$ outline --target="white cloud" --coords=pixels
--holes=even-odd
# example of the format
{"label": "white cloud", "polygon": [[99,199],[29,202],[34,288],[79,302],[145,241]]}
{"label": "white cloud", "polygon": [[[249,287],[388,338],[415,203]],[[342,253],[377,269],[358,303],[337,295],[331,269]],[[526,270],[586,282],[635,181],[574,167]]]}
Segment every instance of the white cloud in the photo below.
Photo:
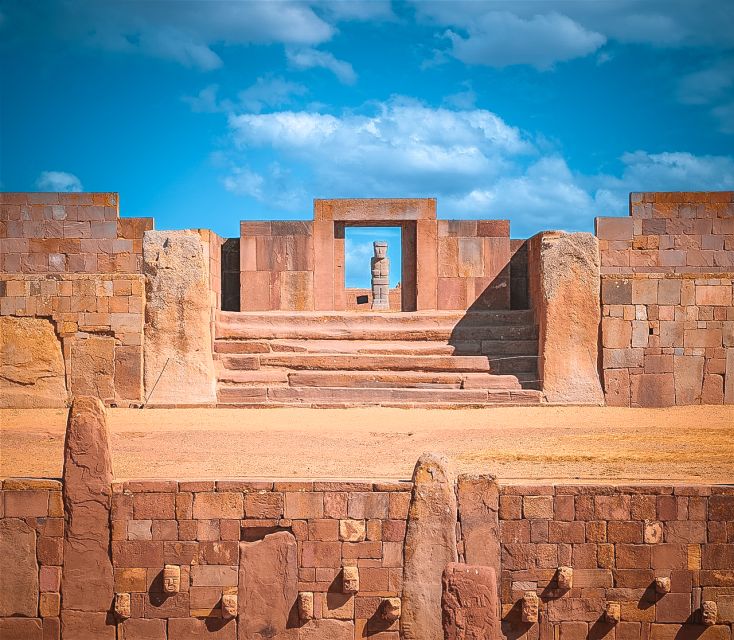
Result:
{"label": "white cloud", "polygon": [[678,82],[678,98],[681,103],[698,105],[711,103],[722,96],[728,90],[734,87],[734,60],[722,60],[710,67],[683,76]]}
{"label": "white cloud", "polygon": [[[574,0],[548,0],[543,2],[520,0],[456,0],[449,2],[426,0],[412,0],[419,20],[433,24],[444,34],[447,27],[452,46],[447,51],[465,62],[502,67],[511,64],[528,64],[540,68],[548,68],[558,62],[584,56],[596,51],[606,40],[662,47],[710,47],[725,50],[734,47],[734,4],[718,0],[698,0],[694,2],[671,2],[667,0],[616,0],[612,2],[581,2]],[[425,66],[445,61],[445,52],[439,50]],[[602,55],[599,62],[607,61]]]}
{"label": "white cloud", "polygon": [[342,83],[351,85],[356,82],[357,76],[351,64],[336,58],[330,53],[309,47],[297,49],[289,49],[286,53],[289,63],[294,67],[298,69],[324,68],[332,72]]}
{"label": "white cloud", "polygon": [[80,0],[74,3],[56,2],[55,23],[58,35],[97,48],[125,52],[136,52],[204,70],[215,69],[223,64],[215,48],[231,45],[280,43],[286,45],[311,46],[327,42],[335,32],[335,27],[322,18],[308,4],[299,2],[208,2],[200,0],[172,4],[165,2],[128,2],[117,0],[100,3],[93,0]]}
{"label": "white cloud", "polygon": [[44,191],[73,192],[81,192],[83,187],[79,178],[73,174],[67,172],[57,171],[43,171],[36,180],[36,186],[39,190]]}
{"label": "white cloud", "polygon": [[554,63],[585,56],[599,49],[607,40],[602,34],[588,30],[568,17],[555,13],[534,16],[526,20],[509,12],[491,11],[481,16],[467,28],[468,38],[449,30],[445,33],[452,43],[452,54],[465,63],[501,67],[520,64],[532,65],[540,69],[550,69]]}
{"label": "white cloud", "polygon": [[[229,114],[228,121],[233,148],[227,157],[232,169],[227,185],[233,191],[249,195],[261,202],[295,212],[308,211],[312,197],[438,197],[440,216],[466,218],[511,218],[515,237],[527,236],[541,229],[591,230],[594,215],[626,215],[628,191],[728,189],[734,184],[734,159],[724,156],[698,156],[683,152],[653,154],[642,151],[623,154],[619,175],[598,174],[586,175],[572,171],[556,147],[538,137],[531,137],[487,110],[432,108],[412,100],[396,97],[386,102],[370,104],[371,114],[348,112],[337,114],[286,111],[258,114]],[[278,158],[277,170],[267,164],[269,157]]]}

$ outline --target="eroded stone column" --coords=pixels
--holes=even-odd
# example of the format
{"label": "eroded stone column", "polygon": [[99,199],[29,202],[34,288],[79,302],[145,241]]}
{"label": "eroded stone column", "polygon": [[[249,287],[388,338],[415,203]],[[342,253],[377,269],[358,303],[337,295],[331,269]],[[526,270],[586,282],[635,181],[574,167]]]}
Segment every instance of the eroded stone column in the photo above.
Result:
{"label": "eroded stone column", "polygon": [[600,262],[597,238],[589,233],[568,233],[552,231],[540,233],[529,240],[530,298],[539,327],[538,372],[547,402],[603,404],[604,399],[598,371],[599,329],[601,318],[600,285]]}
{"label": "eroded stone column", "polygon": [[64,451],[63,496],[65,511],[64,548],[64,564],[61,584],[62,606],[61,618],[63,638],[79,638],[90,637],[115,639],[116,635],[114,623],[109,615],[113,602],[113,573],[110,555],[110,519],[112,468],[105,411],[100,400],[90,397],[79,397],[74,400],[69,413]]}
{"label": "eroded stone column", "polygon": [[498,512],[499,508],[499,487],[493,475],[479,475],[463,474],[458,477],[457,484],[458,511],[466,563],[470,565],[482,565],[494,569],[496,576],[500,576],[500,538]]}
{"label": "eroded stone column", "polygon": [[457,525],[457,508],[453,477],[448,460],[442,456],[426,452],[419,459],[413,473],[413,491],[409,508],[404,551],[404,574],[401,625],[402,639],[407,640],[444,640],[441,616],[442,574],[447,564],[457,561],[456,531]]}
{"label": "eroded stone column", "polygon": [[373,243],[374,253],[374,257],[371,258],[371,284],[373,299],[371,308],[375,310],[385,310],[389,309],[389,268],[390,262],[386,255],[387,251],[387,242],[381,241],[376,241]]}
{"label": "eroded stone column", "polygon": [[144,272],[146,279],[146,313],[144,355],[145,391],[148,402],[155,404],[194,404],[216,402],[216,379],[213,360],[211,324],[211,296],[209,286],[209,266],[199,234],[192,231],[148,231],[144,234],[143,245]]}

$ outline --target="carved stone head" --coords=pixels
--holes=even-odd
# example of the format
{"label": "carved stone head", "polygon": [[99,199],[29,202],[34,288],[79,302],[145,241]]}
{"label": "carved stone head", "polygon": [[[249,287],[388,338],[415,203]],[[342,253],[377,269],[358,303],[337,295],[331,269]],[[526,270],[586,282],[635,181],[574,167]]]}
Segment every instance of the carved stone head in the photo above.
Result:
{"label": "carved stone head", "polygon": [[120,620],[125,620],[131,617],[131,598],[129,593],[115,593],[114,608],[116,616]]}
{"label": "carved stone head", "polygon": [[165,593],[178,593],[180,590],[180,567],[176,565],[165,565],[163,573],[163,589]]}
{"label": "carved stone head", "polygon": [[345,566],[342,573],[343,583],[343,593],[357,593],[359,590],[359,576],[358,567],[354,566]]}
{"label": "carved stone head", "polygon": [[387,242],[383,241],[373,241],[374,255],[376,258],[381,259],[386,257],[387,247]]}

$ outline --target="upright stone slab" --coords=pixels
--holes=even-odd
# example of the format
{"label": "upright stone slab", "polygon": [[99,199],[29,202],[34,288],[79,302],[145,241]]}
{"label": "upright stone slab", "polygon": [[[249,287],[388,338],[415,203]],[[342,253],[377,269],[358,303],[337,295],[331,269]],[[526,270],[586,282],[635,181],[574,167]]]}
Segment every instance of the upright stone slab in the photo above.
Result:
{"label": "upright stone slab", "polygon": [[500,632],[497,582],[495,570],[490,567],[452,563],[446,567],[443,575],[442,612],[444,640],[498,640],[502,637]]}
{"label": "upright stone slab", "polygon": [[39,591],[38,572],[38,565],[36,557],[36,531],[22,520],[13,518],[0,519],[0,617],[15,616],[36,617],[38,612],[38,595]]}
{"label": "upright stone slab", "polygon": [[239,607],[239,640],[263,640],[267,639],[294,640],[298,637],[297,629],[287,630],[289,619],[293,614],[298,615],[294,608],[298,594],[298,563],[297,544],[294,536],[288,532],[279,532],[265,536],[262,540],[240,543],[239,587],[238,603]]}
{"label": "upright stone slab", "polygon": [[493,568],[498,576],[500,572],[500,538],[498,514],[499,508],[499,488],[494,477],[490,475],[477,475],[463,474],[458,477],[457,486],[458,512],[464,546],[465,563],[472,565],[481,565]]}
{"label": "upright stone slab", "polygon": [[[74,634],[76,628],[100,628],[100,621],[110,609],[113,601],[113,574],[110,556],[110,517],[112,469],[104,405],[97,399],[90,397],[77,397],[69,412],[64,453],[63,494],[66,521],[64,532],[64,563],[61,589],[63,606],[62,623],[66,629],[65,637],[80,638],[84,636]],[[74,612],[64,621],[64,615]]]}
{"label": "upright stone slab", "polygon": [[200,236],[192,231],[146,231],[143,240],[143,267],[146,280],[146,311],[144,357],[145,393],[149,403],[156,404],[209,403],[216,401],[215,387],[216,383],[212,351],[211,316],[212,303],[209,285],[209,265]]}
{"label": "upright stone slab", "polygon": [[457,560],[456,538],[457,510],[453,476],[447,458],[431,453],[425,453],[419,459],[413,473],[413,491],[409,508],[404,551],[404,574],[401,625],[402,639],[407,640],[443,640],[441,616],[442,574],[446,565]]}
{"label": "upright stone slab", "polygon": [[588,233],[542,232],[529,240],[530,297],[539,328],[539,348],[538,373],[547,402],[603,404],[604,398],[598,371],[599,329],[601,318],[600,283],[600,262],[597,237]]}

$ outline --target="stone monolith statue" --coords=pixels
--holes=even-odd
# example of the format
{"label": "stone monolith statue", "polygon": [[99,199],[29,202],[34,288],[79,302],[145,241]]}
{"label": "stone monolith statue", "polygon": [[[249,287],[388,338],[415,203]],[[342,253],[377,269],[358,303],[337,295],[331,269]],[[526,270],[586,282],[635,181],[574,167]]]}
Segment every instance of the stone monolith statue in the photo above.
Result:
{"label": "stone monolith statue", "polygon": [[374,251],[374,256],[371,260],[371,272],[372,278],[371,283],[373,299],[371,308],[375,310],[389,310],[389,258],[386,257],[387,249],[387,242],[381,241],[376,241],[373,243]]}

